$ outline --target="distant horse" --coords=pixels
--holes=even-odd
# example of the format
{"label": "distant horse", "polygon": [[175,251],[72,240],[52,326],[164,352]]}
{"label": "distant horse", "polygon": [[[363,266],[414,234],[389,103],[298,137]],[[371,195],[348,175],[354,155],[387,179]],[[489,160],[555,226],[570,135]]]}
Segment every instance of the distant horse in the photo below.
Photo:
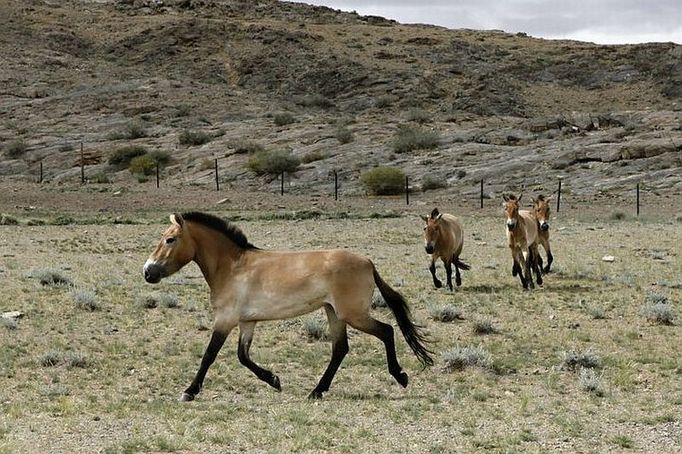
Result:
{"label": "distant horse", "polygon": [[448,288],[453,291],[452,278],[452,265],[455,265],[456,285],[461,287],[461,282],[460,269],[465,270],[469,270],[470,266],[459,260],[459,257],[463,247],[463,228],[461,223],[455,216],[445,213],[440,213],[436,207],[428,217],[423,215],[422,218],[426,223],[424,230],[425,247],[426,253],[431,254],[431,264],[429,268],[436,288],[442,288],[442,283],[436,276],[435,262],[439,257],[445,266]]}
{"label": "distant horse", "polygon": [[538,253],[537,249],[538,233],[538,225],[534,216],[528,210],[519,210],[521,195],[518,198],[513,195],[508,195],[504,194],[503,198],[505,202],[503,206],[506,218],[506,234],[509,248],[510,248],[513,260],[513,266],[512,273],[514,276],[518,274],[524,288],[534,288],[531,272],[531,269],[535,274],[538,285],[542,285],[542,275],[536,259]]}
{"label": "distant horse", "polygon": [[[539,244],[543,247],[547,256],[547,264],[543,271],[545,273],[549,273],[551,265],[553,261],[553,256],[551,252],[549,240],[549,220],[550,212],[549,199],[540,194],[537,198],[533,199],[533,205],[534,215],[537,220],[539,226],[538,239]],[[541,255],[537,255],[538,266],[542,268],[543,261]]]}
{"label": "distant horse", "polygon": [[431,353],[425,346],[426,340],[419,327],[413,323],[408,305],[402,296],[384,282],[370,260],[344,250],[294,251],[266,251],[253,246],[238,227],[229,222],[208,214],[192,212],[170,215],[171,225],[165,230],[159,243],[144,265],[143,272],[146,282],[155,283],[179,270],[190,261],[195,261],[201,270],[210,289],[210,299],[215,318],[212,336],[194,380],[180,397],[184,401],[192,401],[201,390],[206,373],[232,329],[239,325],[238,360],[260,379],[279,391],[281,387],[279,377],[250,360],[249,353],[256,322],[283,319],[302,315],[323,307],[327,315],[332,346],[332,357],[320,381],[308,397],[319,398],[327,391],[340,364],[348,351],[347,325],[375,336],[384,343],[389,372],[401,386],[407,387],[408,377],[397,361],[392,326],[373,318],[368,314],[375,285],[392,311],[408,344],[423,366],[433,365]]}

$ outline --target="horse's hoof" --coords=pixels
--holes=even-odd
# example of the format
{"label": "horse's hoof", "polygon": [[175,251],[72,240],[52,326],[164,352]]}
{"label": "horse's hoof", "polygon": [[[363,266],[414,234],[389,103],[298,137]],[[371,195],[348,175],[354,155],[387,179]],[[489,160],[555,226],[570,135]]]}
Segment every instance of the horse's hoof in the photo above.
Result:
{"label": "horse's hoof", "polygon": [[315,390],[314,390],[309,394],[308,399],[313,400],[318,400],[322,399],[323,395],[321,391]]}
{"label": "horse's hoof", "polygon": [[442,282],[440,281],[434,281],[434,284],[436,288],[442,288]]}
{"label": "horse's hoof", "polygon": [[275,375],[274,374],[269,384],[279,392],[281,392],[281,386],[279,377]]}
{"label": "horse's hoof", "polygon": [[195,398],[195,396],[184,391],[179,399],[179,401],[186,402],[193,401]]}
{"label": "horse's hoof", "polygon": [[517,276],[517,272],[516,268],[513,268],[512,271],[512,276],[515,277]]}
{"label": "horse's hoof", "polygon": [[401,371],[397,376],[395,376],[396,381],[404,388],[407,387],[408,383],[408,376],[405,372]]}
{"label": "horse's hoof", "polygon": [[544,268],[543,271],[544,274],[550,273],[550,269],[549,266],[548,266]]}
{"label": "horse's hoof", "polygon": [[460,287],[462,285],[462,281],[459,279],[455,281],[457,282],[456,283],[457,287]]}

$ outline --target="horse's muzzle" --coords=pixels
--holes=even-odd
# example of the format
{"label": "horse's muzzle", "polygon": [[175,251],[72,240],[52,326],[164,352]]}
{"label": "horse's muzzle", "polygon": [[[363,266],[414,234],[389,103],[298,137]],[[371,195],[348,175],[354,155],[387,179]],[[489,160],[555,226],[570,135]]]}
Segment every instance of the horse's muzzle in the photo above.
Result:
{"label": "horse's muzzle", "polygon": [[508,222],[506,225],[508,230],[511,231],[513,231],[515,227],[515,225],[517,224],[513,223]]}
{"label": "horse's muzzle", "polygon": [[541,230],[544,231],[548,231],[549,229],[549,224],[547,222],[543,222],[540,226]]}
{"label": "horse's muzzle", "polygon": [[151,263],[147,264],[143,267],[143,274],[146,282],[151,283],[159,283],[163,276],[163,267],[157,264]]}
{"label": "horse's muzzle", "polygon": [[429,244],[425,246],[425,250],[427,254],[432,254],[434,251],[434,246]]}

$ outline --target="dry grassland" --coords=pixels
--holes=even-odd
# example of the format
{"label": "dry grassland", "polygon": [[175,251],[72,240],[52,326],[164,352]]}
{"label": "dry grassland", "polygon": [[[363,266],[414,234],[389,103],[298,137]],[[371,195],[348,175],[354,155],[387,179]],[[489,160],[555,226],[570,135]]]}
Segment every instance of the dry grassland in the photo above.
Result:
{"label": "dry grassland", "polygon": [[[277,393],[237,363],[236,336],[233,332],[208,374],[203,391],[191,404],[176,401],[193,377],[210,336],[211,317],[205,284],[195,264],[154,287],[144,282],[140,268],[165,227],[165,213],[158,212],[147,225],[0,226],[0,276],[3,292],[0,309],[24,312],[16,324],[4,320],[0,332],[0,452],[454,452],[482,450],[505,452],[581,451],[620,451],[679,452],[682,448],[682,354],[679,313],[682,299],[682,225],[679,220],[661,221],[558,219],[552,224],[554,267],[543,288],[525,292],[513,276],[500,216],[466,216],[464,259],[473,269],[463,273],[463,286],[454,292],[433,289],[421,238],[421,221],[413,215],[386,219],[249,220],[238,222],[253,243],[264,248],[349,248],[372,259],[386,280],[404,294],[432,339],[436,366],[423,371],[402,338],[397,341],[399,359],[410,376],[410,386],[403,390],[387,372],[383,348],[378,339],[350,330],[350,351],[323,401],[306,400],[331,357],[329,344],[306,336],[306,319],[325,319],[321,313],[301,319],[258,324],[252,352],[253,359],[281,376],[283,392]],[[468,360],[477,346],[489,359],[451,372],[446,365],[459,354]],[[659,324],[643,311],[657,303],[677,314],[672,324]],[[41,285],[39,276],[50,270],[71,281],[73,285]],[[447,308],[460,316],[448,324],[434,319]],[[380,307],[374,310],[377,318],[394,323],[391,313]],[[604,254],[616,257],[613,263],[601,261]]]}

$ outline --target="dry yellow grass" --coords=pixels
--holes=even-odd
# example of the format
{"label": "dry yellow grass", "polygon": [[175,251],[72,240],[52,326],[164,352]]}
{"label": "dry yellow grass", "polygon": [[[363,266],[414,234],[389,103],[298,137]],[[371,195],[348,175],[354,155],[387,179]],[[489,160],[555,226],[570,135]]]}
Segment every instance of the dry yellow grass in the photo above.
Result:
{"label": "dry yellow grass", "polygon": [[[679,318],[671,326],[651,324],[639,313],[651,291],[667,296],[679,315],[682,296],[680,222],[588,221],[559,216],[552,225],[555,272],[547,276],[544,287],[528,293],[511,274],[511,261],[504,239],[501,216],[463,215],[466,233],[463,257],[473,270],[463,273],[463,286],[454,292],[433,289],[421,240],[421,221],[414,215],[399,218],[238,222],[251,241],[262,248],[296,248],[344,247],[371,257],[384,277],[409,299],[417,320],[426,326],[433,341],[437,366],[422,371],[401,337],[397,341],[399,359],[411,379],[407,389],[400,388],[387,373],[382,344],[366,335],[351,331],[350,351],[324,400],[313,402],[306,399],[330,359],[329,343],[309,340],[302,319],[258,324],[252,357],[281,376],[283,391],[277,394],[237,362],[234,332],[208,374],[203,391],[193,403],[176,402],[181,392],[190,383],[209,338],[210,315],[205,284],[194,264],[155,287],[143,283],[141,267],[165,225],[0,226],[0,276],[4,290],[0,309],[25,312],[16,329],[0,328],[0,452],[162,452],[447,452],[491,449],[495,451],[609,451],[631,447],[638,451],[672,452],[681,450],[682,369]],[[90,312],[75,305],[69,286],[45,287],[31,276],[34,269],[58,268],[80,288],[95,291],[99,309]],[[601,381],[602,396],[589,390],[576,371],[562,369],[560,354],[571,350],[589,351],[600,358],[601,368],[588,378]],[[443,354],[454,347],[480,347],[490,354],[492,367],[445,372]],[[180,306],[145,308],[138,299],[152,291],[176,296]],[[434,306],[458,307],[463,317],[450,323],[437,322],[429,316]],[[495,325],[496,332],[485,335],[474,333],[474,325],[483,319]],[[50,354],[69,359],[51,367],[42,365],[41,359]],[[377,318],[393,322],[388,310],[376,309]],[[613,264],[600,261],[606,254],[617,257]],[[151,213],[160,223],[166,213]]]}

